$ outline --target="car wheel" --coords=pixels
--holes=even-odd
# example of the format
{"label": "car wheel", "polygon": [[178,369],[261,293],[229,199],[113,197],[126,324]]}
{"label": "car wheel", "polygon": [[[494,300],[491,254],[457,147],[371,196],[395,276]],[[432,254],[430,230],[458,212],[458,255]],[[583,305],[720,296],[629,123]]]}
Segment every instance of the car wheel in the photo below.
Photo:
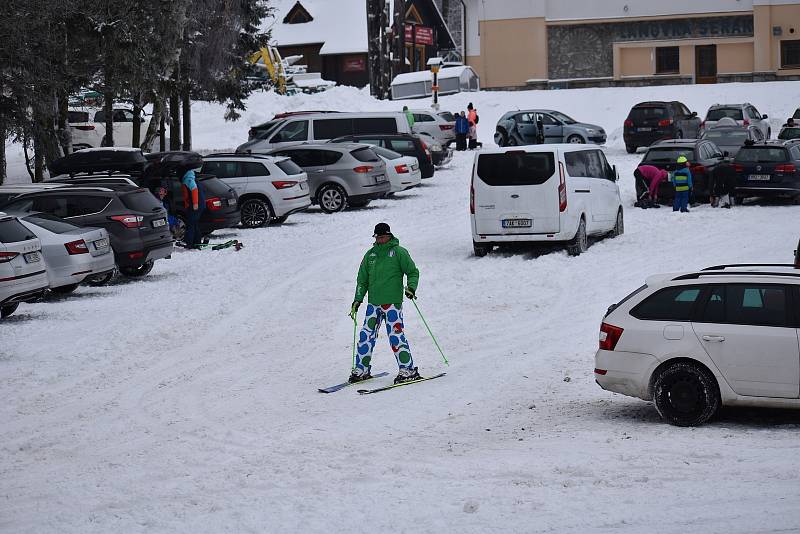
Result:
{"label": "car wheel", "polygon": [[611,233],[611,238],[617,237],[624,234],[624,217],[622,209],[620,209],[617,214],[616,222],[614,227]]}
{"label": "car wheel", "polygon": [[489,244],[480,244],[473,242],[473,247],[474,255],[478,257],[483,257],[487,255],[492,250],[493,246]]}
{"label": "car wheel", "polygon": [[686,362],[677,362],[665,368],[658,376],[654,385],[654,400],[657,410],[663,419],[676,426],[694,426],[702,424],[709,420],[718,410],[721,403],[719,389],[715,379],[708,371],[694,364]]}
{"label": "car wheel", "polygon": [[322,211],[329,214],[342,211],[346,208],[348,199],[347,200],[347,195],[343,188],[337,184],[326,184],[320,188],[318,195],[319,203]]}
{"label": "car wheel", "polygon": [[574,144],[584,144],[585,142],[584,138],[577,134],[571,134],[567,139],[567,143]]}
{"label": "car wheel", "polygon": [[630,154],[635,154],[638,148],[639,147],[629,145],[626,145],[626,152]]}
{"label": "car wheel", "polygon": [[506,146],[507,142],[507,138],[506,134],[502,131],[496,131],[494,135],[494,141],[499,147],[503,147]]}
{"label": "car wheel", "polygon": [[268,201],[256,198],[251,198],[246,200],[242,203],[240,208],[241,212],[241,223],[244,228],[251,228],[261,227],[270,223],[275,216]]}
{"label": "car wheel", "polygon": [[136,266],[132,266],[120,267],[120,273],[128,277],[135,278],[139,278],[147,275],[152,269],[154,265],[154,260],[149,260],[141,265]]}
{"label": "car wheel", "polygon": [[588,249],[588,238],[586,232],[585,220],[581,218],[579,225],[574,238],[568,242],[567,247],[569,255],[573,256],[577,256],[584,252]]}
{"label": "car wheel", "polygon": [[15,303],[9,304],[0,307],[0,318],[4,319],[12,314],[18,309],[19,303]]}
{"label": "car wheel", "polygon": [[105,285],[109,283],[117,273],[114,270],[108,272],[97,275],[91,276],[85,279],[85,281],[88,285],[96,287]]}
{"label": "car wheel", "polygon": [[79,284],[70,284],[68,285],[52,288],[51,287],[51,291],[58,294],[68,294],[74,292],[77,288]]}
{"label": "car wheel", "polygon": [[186,220],[185,216],[181,214],[174,215],[177,221],[172,233],[173,237],[176,241],[184,241],[186,233]]}

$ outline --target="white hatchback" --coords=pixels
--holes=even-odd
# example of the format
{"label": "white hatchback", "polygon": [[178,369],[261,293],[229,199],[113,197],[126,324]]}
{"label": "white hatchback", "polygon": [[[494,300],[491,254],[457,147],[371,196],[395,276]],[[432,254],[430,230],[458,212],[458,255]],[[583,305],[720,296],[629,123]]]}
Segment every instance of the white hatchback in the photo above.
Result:
{"label": "white hatchback", "polygon": [[624,232],[623,209],[617,181],[616,169],[609,164],[602,150],[598,147],[572,144],[552,144],[481,150],[476,156],[472,174],[470,206],[473,246],[475,255],[484,257],[495,245],[530,242],[565,242],[570,255],[578,255],[587,250],[589,236],[618,236]]}
{"label": "white hatchback", "polygon": [[662,418],[677,426],[690,426],[702,424],[713,416],[721,405],[738,405],[776,407],[800,407],[800,305],[800,272],[791,265],[782,266],[745,264],[717,266],[696,272],[651,277],[637,290],[609,308],[600,328],[600,345],[595,357],[595,379],[604,390],[653,401]]}
{"label": "white hatchback", "polygon": [[20,302],[34,300],[42,295],[48,286],[48,280],[45,262],[42,256],[40,240],[15,217],[0,212],[0,317],[4,318],[12,314],[17,308]]}
{"label": "white hatchback", "polygon": [[410,156],[406,156],[385,148],[377,146],[371,146],[372,150],[386,163],[386,167],[387,175],[391,184],[391,188],[390,193],[394,193],[418,186],[421,182],[421,170],[417,158]]}

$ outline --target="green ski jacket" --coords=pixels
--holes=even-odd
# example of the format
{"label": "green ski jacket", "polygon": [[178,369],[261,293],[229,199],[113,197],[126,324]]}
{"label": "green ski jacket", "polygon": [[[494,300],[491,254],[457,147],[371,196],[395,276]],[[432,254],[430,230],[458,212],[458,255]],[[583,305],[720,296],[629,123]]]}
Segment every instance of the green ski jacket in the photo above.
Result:
{"label": "green ski jacket", "polygon": [[376,244],[364,255],[358,272],[355,301],[361,302],[368,293],[368,302],[373,305],[394,304],[398,307],[402,305],[404,294],[403,276],[407,276],[407,286],[416,291],[419,279],[419,271],[405,248],[399,246],[399,240],[393,237],[390,241],[384,244]]}

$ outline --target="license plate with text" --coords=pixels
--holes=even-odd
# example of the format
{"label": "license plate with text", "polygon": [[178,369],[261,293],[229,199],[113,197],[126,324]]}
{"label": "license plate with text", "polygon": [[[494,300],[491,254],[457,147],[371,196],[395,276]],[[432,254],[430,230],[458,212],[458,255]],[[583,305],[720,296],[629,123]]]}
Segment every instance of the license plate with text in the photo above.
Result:
{"label": "license plate with text", "polygon": [[167,223],[166,219],[162,218],[161,219],[157,219],[153,221],[152,222],[152,226],[155,228],[161,227],[166,225]]}
{"label": "license plate with text", "polygon": [[40,261],[40,257],[39,252],[31,252],[23,255],[24,258],[27,263],[35,263]]}
{"label": "license plate with text", "polygon": [[528,228],[532,227],[532,219],[503,219],[502,222],[502,228]]}
{"label": "license plate with text", "polygon": [[759,174],[752,174],[748,176],[748,180],[753,181],[768,181],[771,179],[771,175]]}

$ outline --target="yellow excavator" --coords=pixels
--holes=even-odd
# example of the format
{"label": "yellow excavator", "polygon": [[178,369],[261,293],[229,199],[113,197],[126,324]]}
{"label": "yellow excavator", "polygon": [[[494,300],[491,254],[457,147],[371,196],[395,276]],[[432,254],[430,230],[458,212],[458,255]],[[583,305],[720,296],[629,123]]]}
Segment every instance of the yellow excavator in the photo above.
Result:
{"label": "yellow excavator", "polygon": [[274,85],[276,92],[280,94],[286,94],[287,90],[287,78],[283,60],[277,48],[272,46],[262,47],[248,58],[250,63],[264,68],[266,72],[267,77],[271,79]]}

